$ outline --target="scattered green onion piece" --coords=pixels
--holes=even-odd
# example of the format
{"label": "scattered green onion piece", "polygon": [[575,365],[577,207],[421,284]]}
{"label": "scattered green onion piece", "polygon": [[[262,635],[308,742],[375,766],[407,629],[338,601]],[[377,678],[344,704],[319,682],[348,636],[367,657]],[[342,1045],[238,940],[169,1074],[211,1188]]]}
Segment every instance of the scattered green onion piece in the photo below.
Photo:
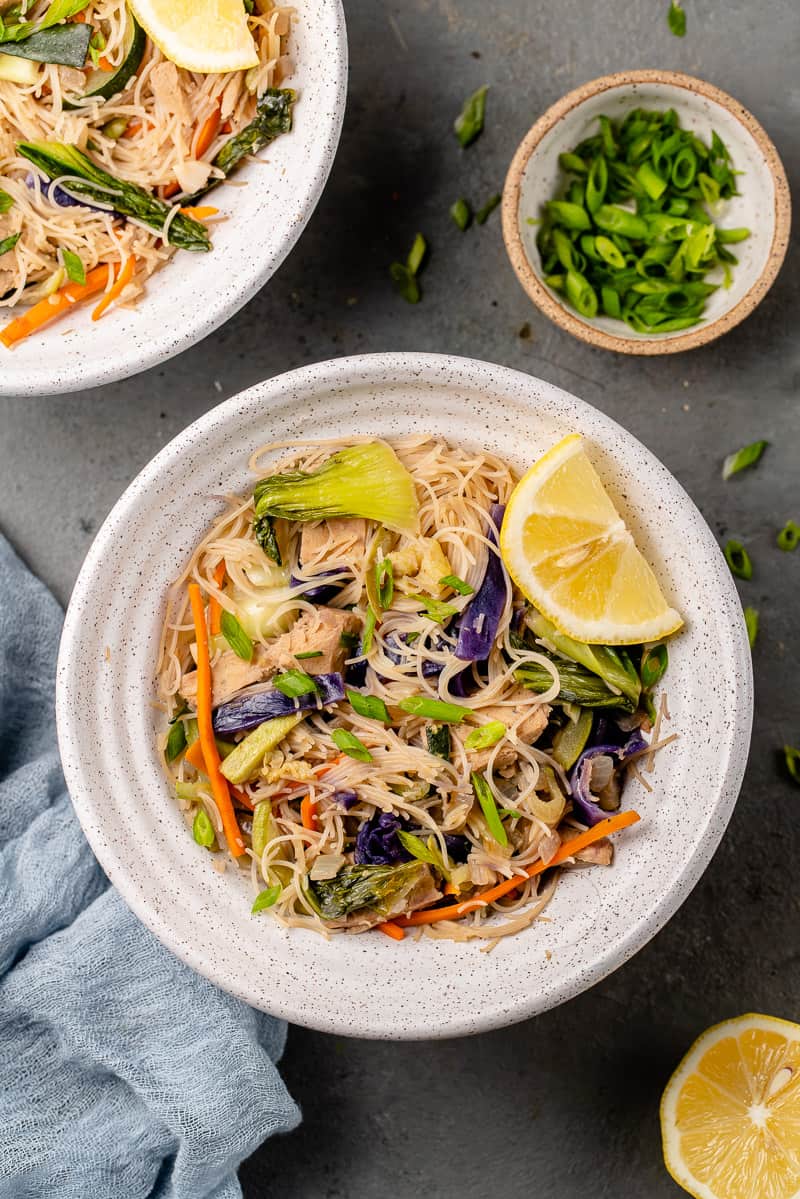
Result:
{"label": "scattered green onion piece", "polygon": [[474,588],[458,576],[450,574],[443,577],[439,580],[440,585],[447,586],[461,595],[468,595],[474,593]]}
{"label": "scattered green onion piece", "polygon": [[592,162],[587,178],[585,199],[588,210],[593,214],[598,210],[604,200],[608,186],[608,166],[606,160],[602,155]]}
{"label": "scattered green onion piece", "polygon": [[574,173],[580,175],[586,175],[588,170],[587,166],[583,159],[577,154],[569,152],[559,154],[559,164],[564,171]]}
{"label": "scattered green onion piece", "polygon": [[0,215],[7,213],[14,205],[15,202],[12,196],[4,190],[0,189]]}
{"label": "scattered green onion piece", "polygon": [[755,465],[760,459],[769,442],[760,440],[744,447],[726,457],[723,464],[722,477],[726,480],[742,470]]}
{"label": "scattered green onion piece", "polygon": [[454,122],[454,129],[459,142],[462,148],[466,148],[474,142],[483,130],[484,124],[488,86],[483,86],[466,99],[461,112]]}
{"label": "scattered green onion piece", "polygon": [[362,655],[368,655],[372,646],[373,636],[377,621],[377,616],[372,608],[368,606],[365,621],[361,649]]}
{"label": "scattered green onion piece", "polygon": [[243,660],[248,662],[252,660],[254,649],[253,642],[245,631],[236,617],[226,609],[222,609],[220,621],[220,631],[234,653]]}
{"label": "scattered green onion piece", "polygon": [[496,842],[503,846],[507,846],[508,842],[507,834],[500,817],[495,799],[490,787],[485,777],[473,771],[470,776],[474,793],[482,810],[489,832]]}
{"label": "scattered green onion piece", "polygon": [[356,760],[367,763],[373,761],[373,756],[360,739],[354,734],[348,730],[339,728],[333,731],[331,735],[335,745],[346,755]]}
{"label": "scattered green onion piece", "polygon": [[594,318],[598,310],[598,300],[595,292],[584,276],[568,269],[566,279],[566,294],[571,303],[580,314],[588,319]]}
{"label": "scattered green onion piece", "polygon": [[317,686],[313,678],[306,673],[298,669],[291,669],[273,677],[272,682],[274,687],[289,698],[297,698],[316,690]]}
{"label": "scattered green onion piece", "polygon": [[738,228],[724,229],[717,228],[716,233],[716,238],[719,244],[734,244],[748,239],[751,235],[751,229],[744,227],[736,227]]}
{"label": "scattered green onion piece", "polygon": [[757,609],[748,606],[744,608],[744,616],[750,648],[754,646],[757,637],[759,625],[759,614]]}
{"label": "scattered green onion piece", "polygon": [[491,721],[472,730],[465,739],[464,745],[467,750],[477,750],[493,746],[506,735],[506,725],[499,721]]}
{"label": "scattered green onion piece", "polygon": [[660,643],[644,651],[640,665],[640,676],[643,688],[649,690],[656,686],[666,672],[668,665],[668,650],[666,644]]}
{"label": "scattered green onion piece", "polygon": [[424,696],[410,696],[398,702],[397,707],[409,714],[445,723],[459,723],[470,713],[470,709],[444,701]]}
{"label": "scattered green onion piece", "polygon": [[777,544],[780,549],[785,552],[793,552],[800,543],[800,526],[790,519],[777,536]]}
{"label": "scattered green onion piece", "polygon": [[294,656],[296,660],[305,660],[323,656],[323,651],[319,650],[313,650],[311,651],[307,651],[295,654]]}
{"label": "scattered green onion piece", "polygon": [[684,37],[686,33],[686,15],[678,0],[671,0],[667,18],[668,26],[673,35],[680,37]]}
{"label": "scattered green onion piece", "polygon": [[458,613],[459,609],[451,604],[428,597],[420,595],[415,595],[410,598],[422,604],[429,618],[433,620],[437,623],[442,624],[447,620]]}
{"label": "scattered green onion piece", "polygon": [[378,600],[382,609],[388,609],[391,605],[394,593],[394,586],[393,565],[390,559],[386,557],[375,564],[375,577]]}
{"label": "scattered green onion piece", "polygon": [[348,701],[353,709],[358,715],[377,720],[387,725],[392,723],[384,700],[379,697],[362,694],[349,688],[346,692]]}
{"label": "scattered green onion piece", "polygon": [[491,196],[486,202],[475,214],[475,220],[479,225],[483,225],[494,210],[498,207],[501,202],[502,196],[496,193]]}
{"label": "scattered green onion piece", "polygon": [[444,878],[449,880],[450,872],[449,866],[445,862],[434,838],[430,836],[427,844],[419,837],[404,830],[398,830],[397,837],[403,846],[413,857],[434,867]]}
{"label": "scattered green onion piece", "polygon": [[8,236],[4,239],[0,240],[0,256],[11,250],[15,247],[21,236],[20,232]]}
{"label": "scattered green onion piece", "polygon": [[165,747],[165,752],[166,760],[171,763],[183,752],[187,745],[186,732],[183,720],[178,718],[171,724]]}
{"label": "scattered green onion piece", "polygon": [[660,176],[647,161],[643,161],[637,169],[636,176],[638,180],[651,199],[658,200],[667,188],[667,181]]}
{"label": "scattered green onion piece", "polygon": [[724,550],[725,557],[731,571],[735,576],[745,580],[751,579],[753,572],[752,562],[747,551],[741,542],[734,540],[729,540],[726,544]]}
{"label": "scattered green onion piece", "polygon": [[800,750],[788,745],[784,745],[784,759],[787,771],[794,782],[800,785]]}
{"label": "scattered green onion piece", "polygon": [[405,264],[394,262],[389,268],[391,277],[400,296],[409,303],[415,304],[419,302],[421,295],[419,284],[414,274],[410,272]]}
{"label": "scattered green onion piece", "polygon": [[117,117],[110,120],[101,127],[103,135],[112,140],[117,140],[121,138],[126,131],[130,122],[128,117]]}
{"label": "scattered green onion piece", "polygon": [[509,808],[498,808],[498,814],[501,820],[508,818],[513,818],[517,819],[522,817],[523,814],[517,809]]}
{"label": "scattered green onion piece", "polygon": [[468,203],[464,198],[459,198],[451,207],[449,211],[452,219],[459,229],[463,232],[468,228],[472,218],[472,213]]}
{"label": "scattered green onion piece", "polygon": [[193,838],[198,845],[208,848],[213,846],[215,839],[215,831],[212,823],[205,809],[202,806],[197,809],[193,820],[192,829]]}
{"label": "scattered green onion piece", "polygon": [[282,884],[277,884],[261,891],[257,896],[251,908],[251,913],[255,914],[272,906],[276,903],[282,891]]}
{"label": "scattered green onion piece", "polygon": [[417,275],[427,252],[427,244],[425,239],[421,233],[417,233],[408,256],[406,265],[410,273],[415,276]]}

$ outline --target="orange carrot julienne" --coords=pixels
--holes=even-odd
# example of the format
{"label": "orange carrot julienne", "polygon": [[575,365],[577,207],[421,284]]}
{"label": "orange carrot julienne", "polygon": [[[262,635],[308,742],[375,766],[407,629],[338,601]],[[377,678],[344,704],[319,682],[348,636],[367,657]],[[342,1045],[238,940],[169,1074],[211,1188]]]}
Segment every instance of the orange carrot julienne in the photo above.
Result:
{"label": "orange carrot julienne", "polygon": [[197,649],[197,722],[205,766],[211,785],[213,795],[219,810],[228,847],[234,857],[239,857],[244,853],[245,847],[231,799],[228,783],[220,771],[220,756],[216,745],[212,721],[212,684],[206,616],[199,584],[189,583],[188,589],[194,626]]}
{"label": "orange carrot julienne", "polygon": [[98,68],[104,72],[112,72],[116,69],[114,66],[106,56],[101,56],[98,60]]}
{"label": "orange carrot julienne", "polygon": [[17,342],[22,340],[68,310],[76,304],[100,291],[108,284],[109,270],[116,271],[116,264],[102,264],[87,272],[85,284],[69,283],[58,291],[35,304],[26,312],[13,320],[0,331],[0,341],[9,349]]}
{"label": "orange carrot julienne", "polygon": [[216,106],[198,129],[194,140],[193,155],[195,159],[201,159],[214,140],[219,129],[221,117],[220,104]]}
{"label": "orange carrot julienne", "polygon": [[191,206],[179,208],[180,213],[194,220],[201,221],[211,218],[219,213],[219,209],[211,206]]}
{"label": "orange carrot julienne", "polygon": [[[206,773],[205,762],[201,743],[198,738],[187,749],[183,759],[199,771]],[[251,810],[255,809],[254,804],[246,794],[228,781],[228,787],[231,794],[240,804]]]}
{"label": "orange carrot julienne", "polygon": [[[415,912],[408,916],[399,916],[394,919],[400,928],[459,918],[492,902],[517,889],[526,880],[520,876],[514,876],[480,893],[476,897],[446,907]],[[634,811],[627,811],[608,818],[563,844],[550,861],[546,863],[540,861],[527,868],[526,877],[533,877],[558,864],[602,838],[638,822],[641,817]]]}
{"label": "orange carrot julienne", "polygon": [[404,930],[392,921],[386,921],[376,926],[378,930],[397,941],[402,941],[404,938]]}
{"label": "orange carrot julienne", "polygon": [[456,895],[460,892],[458,890],[452,882],[447,882],[442,889],[444,894],[449,896]]}
{"label": "orange carrot julienne", "polygon": [[163,187],[162,192],[163,199],[169,198],[181,191],[180,184],[176,181],[173,182]]}
{"label": "orange carrot julienne", "polygon": [[316,812],[317,810],[317,804],[308,793],[301,800],[301,819],[304,828],[311,830],[316,830],[317,826]]}
{"label": "orange carrot julienne", "polygon": [[[222,607],[218,600],[215,596],[209,596],[208,617],[210,634],[214,636],[219,634],[221,630],[221,623]],[[217,587],[221,588],[225,580],[226,572],[226,566],[224,558],[217,566],[213,574],[213,580]]]}
{"label": "orange carrot julienne", "polygon": [[136,264],[136,260],[133,255],[129,255],[111,288],[105,294],[92,312],[92,321],[99,321],[107,309],[120,295],[133,276]]}
{"label": "orange carrot julienne", "polygon": [[130,121],[121,136],[124,139],[129,139],[135,136],[143,126],[143,122],[137,119]]}

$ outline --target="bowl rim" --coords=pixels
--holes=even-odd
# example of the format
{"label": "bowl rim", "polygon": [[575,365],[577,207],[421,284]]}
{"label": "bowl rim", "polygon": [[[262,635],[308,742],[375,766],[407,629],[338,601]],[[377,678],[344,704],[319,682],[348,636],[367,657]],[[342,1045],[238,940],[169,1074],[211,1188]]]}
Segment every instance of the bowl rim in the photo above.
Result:
{"label": "bowl rim", "polygon": [[[601,76],[572,90],[544,112],[524,137],[513,157],[505,180],[501,213],[504,240],[511,264],[522,286],[530,298],[554,323],[592,346],[633,355],[656,355],[682,352],[708,343],[734,328],[756,308],[775,280],[787,252],[791,223],[791,200],[787,175],[774,143],[756,118],[737,100],[711,83],[680,72],[655,69],[640,69]],[[528,161],[542,140],[563,117],[589,99],[605,91],[624,86],[650,83],[669,85],[699,94],[726,109],[751,135],[763,154],[774,183],[774,206],[775,224],[772,242],[764,269],[738,303],[715,320],[680,334],[652,340],[637,339],[609,333],[583,320],[550,294],[531,264],[523,243],[519,218],[519,207],[522,179]]]}
{"label": "bowl rim", "polygon": [[[262,405],[272,395],[299,394],[308,388],[337,392],[363,381],[437,385],[444,377],[453,385],[479,381],[500,389],[522,388],[529,397],[539,384],[545,389],[537,401],[546,410],[566,396],[577,419],[610,435],[620,432],[664,476],[689,510],[698,510],[679,482],[636,437],[603,412],[553,384],[508,367],[484,361],[443,354],[389,352],[346,357],[300,367],[255,384],[201,415],[157,452],[124,491],[99,530],[79,574],[66,615],[57,664],[56,719],[61,759],[73,803],[87,839],[113,884],[140,920],[182,961],[246,1003],[261,1005],[246,981],[210,961],[201,944],[179,935],[168,915],[128,878],[118,840],[105,835],[102,816],[95,814],[79,744],[77,708],[70,706],[70,693],[80,693],[81,684],[73,669],[87,625],[82,615],[107,550],[119,536],[143,492],[157,487],[163,472],[187,451],[202,444],[220,423],[241,416],[242,406]],[[642,948],[673,916],[706,870],[727,827],[739,793],[747,759],[753,711],[751,660],[742,618],[730,642],[737,667],[737,702],[730,731],[730,752],[720,772],[716,803],[703,827],[696,846],[669,887],[649,904],[646,912],[573,980],[562,979],[555,998],[526,993],[510,1004],[501,997],[477,1016],[453,1015],[432,1026],[428,1018],[397,1027],[377,1024],[367,1016],[344,1022],[332,1007],[311,1011],[276,992],[270,993],[269,1012],[305,1026],[341,1035],[383,1039],[435,1039],[485,1031],[524,1020],[568,1000],[609,975]],[[720,581],[735,597],[735,589],[710,529],[702,518],[701,532],[709,551],[709,569],[716,569]]]}
{"label": "bowl rim", "polygon": [[[197,308],[197,318],[184,330],[165,324],[157,337],[150,338],[144,351],[140,343],[128,348],[117,344],[115,365],[109,370],[105,358],[89,354],[82,358],[80,367],[61,372],[54,368],[45,381],[38,374],[32,382],[7,357],[0,372],[0,396],[21,397],[44,397],[102,386],[134,377],[173,358],[213,333],[240,311],[275,274],[298,242],[319,202],[335,160],[341,136],[347,100],[349,57],[346,21],[342,0],[326,0],[317,11],[315,20],[325,13],[325,22],[320,34],[330,35],[331,42],[322,42],[332,74],[329,105],[326,110],[324,122],[309,130],[308,140],[311,168],[303,202],[284,239],[269,255],[255,256],[232,299],[222,290],[205,291],[203,304]],[[174,260],[165,264],[166,270],[177,265]],[[297,121],[294,133],[301,127]]]}

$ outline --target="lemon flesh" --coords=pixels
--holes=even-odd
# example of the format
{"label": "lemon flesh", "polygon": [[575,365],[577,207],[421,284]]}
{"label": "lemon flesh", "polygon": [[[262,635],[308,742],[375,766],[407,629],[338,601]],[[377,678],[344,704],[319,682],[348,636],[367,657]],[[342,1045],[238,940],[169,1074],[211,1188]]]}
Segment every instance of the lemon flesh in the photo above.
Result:
{"label": "lemon flesh", "polygon": [[139,22],[165,56],[181,68],[199,73],[224,73],[255,67],[259,61],[254,40],[248,28],[247,15],[242,0],[130,0],[130,6]]}
{"label": "lemon flesh", "polygon": [[638,549],[586,453],[581,436],[573,434],[566,437],[535,463],[515,487],[507,507],[500,538],[502,557],[513,579],[524,595],[562,631],[582,643],[635,644],[661,639],[682,626],[682,618],[666,601],[654,573]]}

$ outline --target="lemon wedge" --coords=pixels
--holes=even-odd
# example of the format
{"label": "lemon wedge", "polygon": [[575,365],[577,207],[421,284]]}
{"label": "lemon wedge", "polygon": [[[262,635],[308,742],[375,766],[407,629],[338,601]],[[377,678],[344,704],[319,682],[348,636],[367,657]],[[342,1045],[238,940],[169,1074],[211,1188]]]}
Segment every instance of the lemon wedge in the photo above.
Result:
{"label": "lemon wedge", "polygon": [[130,6],[140,24],[166,57],[180,67],[190,71],[204,73],[225,73],[255,67],[259,61],[254,40],[248,27],[246,10],[241,0],[130,0]]}
{"label": "lemon wedge", "polygon": [[581,436],[572,433],[551,449],[530,468],[511,494],[502,526],[500,542],[502,557],[513,579],[524,595],[564,633],[581,642],[624,645],[655,641],[677,630],[683,623],[679,614],[669,606],[650,567],[642,556],[586,454]]}
{"label": "lemon wedge", "polygon": [[665,1164],[675,1181],[697,1199],[793,1199],[800,1194],[800,1025],[764,1015],[750,1014],[713,1026],[695,1042],[669,1082],[661,1103],[661,1123]]}

